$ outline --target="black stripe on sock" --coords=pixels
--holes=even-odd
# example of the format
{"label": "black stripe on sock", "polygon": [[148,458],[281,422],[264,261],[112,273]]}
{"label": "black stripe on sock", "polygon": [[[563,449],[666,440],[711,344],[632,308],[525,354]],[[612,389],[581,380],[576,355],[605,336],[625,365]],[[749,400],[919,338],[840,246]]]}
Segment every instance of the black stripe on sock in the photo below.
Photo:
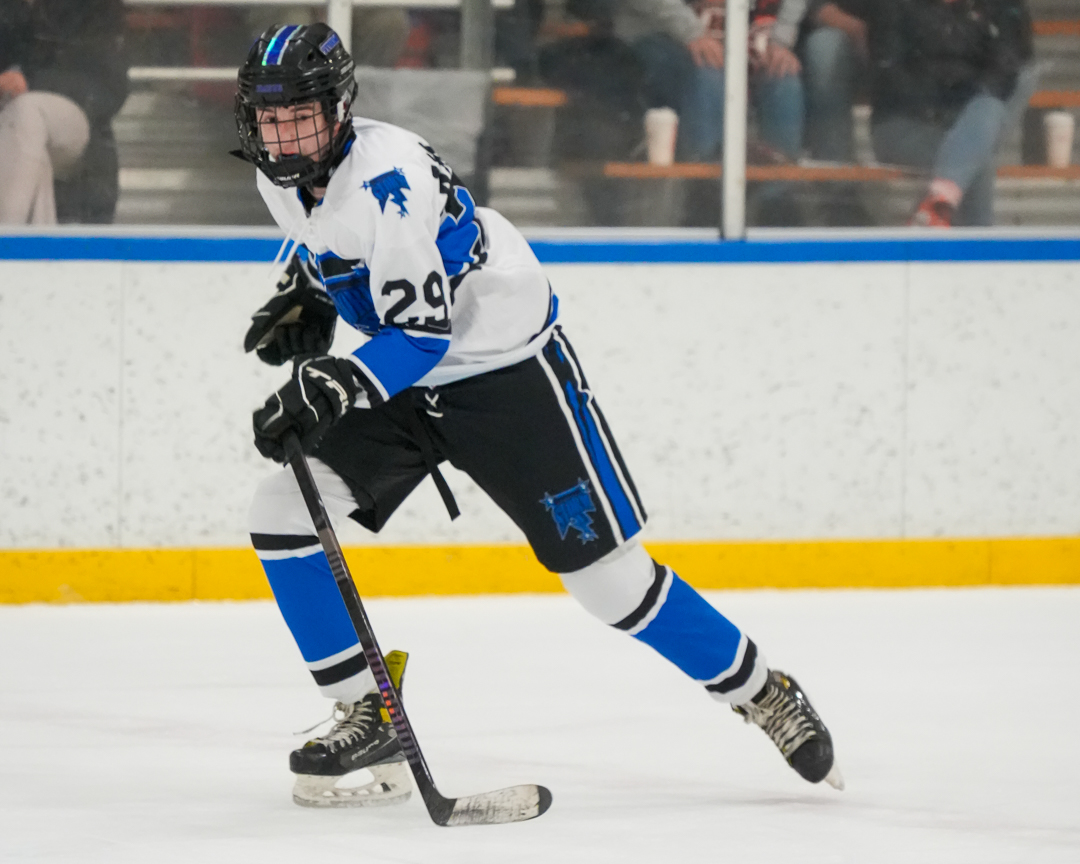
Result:
{"label": "black stripe on sock", "polygon": [[744,685],[749,679],[752,674],[756,664],[757,652],[756,646],[752,640],[748,639],[743,661],[739,669],[735,674],[720,682],[706,686],[706,690],[715,693],[728,693]]}
{"label": "black stripe on sock", "polygon": [[318,545],[320,541],[316,535],[288,535],[252,533],[250,536],[255,550],[276,551],[300,549]]}
{"label": "black stripe on sock", "polygon": [[623,619],[613,625],[617,629],[626,631],[631,629],[643,620],[655,605],[663,586],[666,575],[666,567],[654,561],[655,577],[642,602],[635,610]]}
{"label": "black stripe on sock", "polygon": [[328,686],[350,678],[366,669],[368,665],[365,657],[362,651],[357,654],[330,667],[320,670],[310,670],[315,682],[320,686]]}

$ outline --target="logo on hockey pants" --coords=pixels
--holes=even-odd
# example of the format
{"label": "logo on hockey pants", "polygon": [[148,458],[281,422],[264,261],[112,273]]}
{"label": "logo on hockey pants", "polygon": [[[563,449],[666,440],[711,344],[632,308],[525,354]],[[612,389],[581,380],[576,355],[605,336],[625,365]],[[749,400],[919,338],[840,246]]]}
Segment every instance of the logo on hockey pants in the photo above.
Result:
{"label": "logo on hockey pants", "polygon": [[541,501],[547,510],[551,513],[560,534],[560,539],[565,540],[570,529],[576,529],[582,544],[598,539],[598,535],[593,528],[591,515],[596,509],[589,488],[589,481],[579,480],[578,484],[566,491],[553,495],[545,494]]}
{"label": "logo on hockey pants", "polygon": [[380,204],[380,211],[384,212],[388,200],[398,206],[400,216],[404,218],[407,214],[405,190],[411,189],[401,168],[394,169],[363,183],[363,189],[370,189]]}

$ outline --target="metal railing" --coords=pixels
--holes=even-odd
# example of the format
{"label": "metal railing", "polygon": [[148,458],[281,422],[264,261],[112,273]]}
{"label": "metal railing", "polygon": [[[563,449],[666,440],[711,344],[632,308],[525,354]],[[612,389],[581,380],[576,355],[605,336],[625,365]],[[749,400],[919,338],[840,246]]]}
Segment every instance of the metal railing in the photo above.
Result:
{"label": "metal railing", "polygon": [[[137,82],[161,82],[165,81],[184,82],[236,82],[238,67],[231,66],[223,67],[148,67],[129,67],[129,80]],[[493,67],[491,71],[492,82],[496,84],[509,83],[515,81],[515,70],[507,67]]]}
{"label": "metal railing", "polygon": [[[326,7],[328,25],[337,32],[347,50],[351,51],[352,11],[354,6],[442,9],[461,8],[461,60],[463,69],[491,69],[494,39],[493,10],[513,7],[513,0],[320,0],[241,0],[124,0],[126,6],[225,6],[240,7],[263,6],[297,6]],[[235,70],[226,78],[220,77],[222,70],[200,70],[203,77],[179,74],[180,67],[137,67],[133,72],[133,80],[231,80],[235,75]]]}

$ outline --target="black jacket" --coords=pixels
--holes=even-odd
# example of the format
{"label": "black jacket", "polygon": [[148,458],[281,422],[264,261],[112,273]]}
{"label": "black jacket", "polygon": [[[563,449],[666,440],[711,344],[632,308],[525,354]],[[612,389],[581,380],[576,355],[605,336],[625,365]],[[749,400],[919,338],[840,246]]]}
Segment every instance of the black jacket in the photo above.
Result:
{"label": "black jacket", "polygon": [[92,125],[99,125],[111,119],[120,109],[128,93],[127,64],[124,47],[124,10],[122,0],[35,0],[32,6],[21,0],[0,0],[0,72],[16,65],[21,68],[31,90],[54,92],[72,99],[85,111]]}
{"label": "black jacket", "polygon": [[876,4],[870,23],[871,54],[874,66],[872,99],[875,120],[898,114],[933,120],[946,119],[954,115],[973,97],[982,92],[1006,100],[1015,88],[1018,71],[1033,55],[1031,19],[1024,0],[887,0]]}

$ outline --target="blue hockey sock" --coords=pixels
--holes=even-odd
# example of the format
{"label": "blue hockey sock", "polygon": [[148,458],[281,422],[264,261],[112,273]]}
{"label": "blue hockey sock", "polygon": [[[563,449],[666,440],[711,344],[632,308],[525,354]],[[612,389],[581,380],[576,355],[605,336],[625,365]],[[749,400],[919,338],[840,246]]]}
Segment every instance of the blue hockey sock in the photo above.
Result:
{"label": "blue hockey sock", "polygon": [[256,547],[279,608],[322,694],[342,702],[355,702],[372,689],[373,680],[350,617],[337,587],[326,556],[317,546],[292,551],[303,553],[301,557],[279,557],[282,551],[261,549],[256,536]]}
{"label": "blue hockey sock", "polygon": [[641,605],[633,613],[614,625],[650,646],[692,678],[702,683],[715,699],[736,704],[749,701],[764,685],[768,667],[752,641],[710,604],[693,588],[667,567],[655,563],[655,579]]}

